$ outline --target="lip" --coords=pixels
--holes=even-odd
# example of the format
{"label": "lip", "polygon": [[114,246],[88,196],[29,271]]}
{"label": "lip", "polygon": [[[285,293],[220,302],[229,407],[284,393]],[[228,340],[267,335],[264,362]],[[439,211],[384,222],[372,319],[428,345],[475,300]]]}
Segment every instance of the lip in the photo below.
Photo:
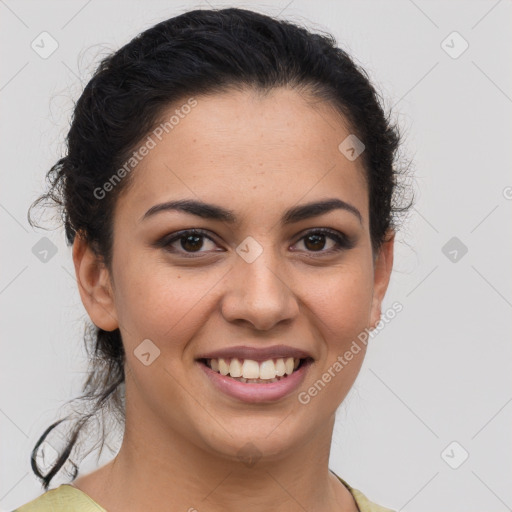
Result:
{"label": "lip", "polygon": [[201,359],[217,359],[221,358],[226,359],[236,358],[241,359],[250,359],[260,362],[270,359],[283,358],[287,358],[291,357],[301,359],[309,358],[314,359],[311,354],[303,350],[285,345],[276,345],[269,347],[261,347],[239,346],[227,347],[211,352],[201,354],[196,356],[196,360]]}
{"label": "lip", "polygon": [[296,371],[284,378],[272,383],[244,383],[236,380],[228,376],[224,376],[213,370],[203,363],[196,361],[216,389],[233,398],[249,403],[256,403],[274,401],[281,399],[294,392],[303,382],[308,371],[313,363],[313,359],[307,359]]}

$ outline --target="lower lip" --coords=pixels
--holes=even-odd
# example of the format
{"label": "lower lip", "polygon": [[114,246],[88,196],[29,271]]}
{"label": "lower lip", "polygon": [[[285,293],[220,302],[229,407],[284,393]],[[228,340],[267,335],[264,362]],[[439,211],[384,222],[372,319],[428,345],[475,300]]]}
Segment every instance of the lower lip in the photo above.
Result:
{"label": "lower lip", "polygon": [[307,360],[301,367],[286,377],[276,382],[268,383],[244,383],[223,375],[213,370],[206,365],[198,361],[197,363],[217,389],[234,398],[250,403],[255,403],[278,400],[294,392],[302,383],[312,363],[312,360]]}

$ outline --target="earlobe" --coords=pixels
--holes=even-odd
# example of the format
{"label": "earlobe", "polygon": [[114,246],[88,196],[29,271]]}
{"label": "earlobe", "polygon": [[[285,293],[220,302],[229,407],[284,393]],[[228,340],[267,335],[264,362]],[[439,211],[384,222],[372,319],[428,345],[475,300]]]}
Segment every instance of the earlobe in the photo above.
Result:
{"label": "earlobe", "polygon": [[106,331],[112,331],[119,327],[116,314],[112,288],[110,281],[110,276],[108,270],[99,257],[92,249],[85,239],[77,233],[74,241],[72,250],[73,260],[78,287],[82,302],[92,321],[96,326]]}
{"label": "earlobe", "polygon": [[381,317],[381,308],[384,297],[388,287],[393,265],[395,232],[390,230],[380,248],[374,264],[374,279],[373,296],[370,317],[370,327],[375,328]]}

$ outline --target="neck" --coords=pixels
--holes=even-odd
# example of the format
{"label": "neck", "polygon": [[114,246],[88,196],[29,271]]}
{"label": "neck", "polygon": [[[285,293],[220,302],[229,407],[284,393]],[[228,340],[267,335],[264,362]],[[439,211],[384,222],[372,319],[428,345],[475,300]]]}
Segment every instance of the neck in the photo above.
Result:
{"label": "neck", "polygon": [[334,421],[334,414],[322,429],[285,453],[278,450],[274,457],[262,456],[254,445],[246,445],[247,450],[243,459],[213,452],[211,448],[191,441],[190,431],[183,436],[178,430],[171,430],[167,422],[150,414],[148,409],[134,411],[127,400],[125,430],[122,445],[115,459],[99,470],[94,487],[76,485],[109,512],[140,510],[168,511],[171,504],[173,510],[220,512],[232,512],[243,510],[250,512],[295,512],[299,510],[330,512],[358,511],[353,497],[340,481],[329,471],[328,464]]}

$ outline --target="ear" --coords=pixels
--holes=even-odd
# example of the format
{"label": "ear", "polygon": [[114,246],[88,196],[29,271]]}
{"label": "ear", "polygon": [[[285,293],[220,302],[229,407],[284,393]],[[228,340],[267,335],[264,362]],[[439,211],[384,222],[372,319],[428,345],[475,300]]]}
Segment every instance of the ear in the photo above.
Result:
{"label": "ear", "polygon": [[119,327],[115,307],[113,296],[113,291],[108,270],[100,258],[92,249],[85,239],[77,232],[73,245],[72,253],[76,276],[80,294],[83,303],[93,323],[98,327],[106,331],[112,331]]}
{"label": "ear", "polygon": [[390,230],[380,248],[374,262],[374,277],[373,296],[370,315],[370,327],[375,328],[381,317],[381,310],[382,302],[389,284],[393,263],[395,232]]}

